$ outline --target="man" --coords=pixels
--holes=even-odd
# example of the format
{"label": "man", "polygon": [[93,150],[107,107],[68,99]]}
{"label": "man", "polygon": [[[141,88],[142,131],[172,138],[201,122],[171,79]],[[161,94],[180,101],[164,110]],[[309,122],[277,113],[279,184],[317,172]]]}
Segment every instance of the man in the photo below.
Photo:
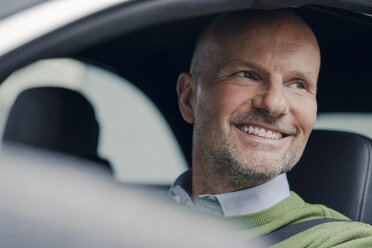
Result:
{"label": "man", "polygon": [[[182,204],[195,207],[203,211],[224,216],[240,228],[249,229],[259,235],[269,233],[283,226],[312,219],[326,218],[347,219],[343,215],[323,206],[307,204],[289,188],[285,173],[295,165],[301,156],[316,119],[317,105],[316,99],[317,81],[320,65],[320,52],[316,38],[312,31],[296,14],[289,10],[276,10],[274,11],[246,11],[222,15],[215,20],[203,31],[196,45],[189,73],[180,74],[177,85],[180,111],[186,122],[194,124],[193,139],[192,170],[184,174],[175,182],[170,191],[171,195]],[[322,224],[309,229],[280,243],[275,247],[372,247],[372,228],[368,225],[354,222],[339,221]]]}

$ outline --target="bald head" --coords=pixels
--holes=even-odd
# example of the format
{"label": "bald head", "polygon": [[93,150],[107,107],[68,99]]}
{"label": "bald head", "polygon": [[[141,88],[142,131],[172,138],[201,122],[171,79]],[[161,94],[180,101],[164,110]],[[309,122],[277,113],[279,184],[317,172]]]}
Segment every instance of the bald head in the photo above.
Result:
{"label": "bald head", "polygon": [[201,77],[215,72],[217,61],[228,59],[226,54],[231,54],[240,50],[249,49],[249,45],[261,48],[277,46],[281,49],[285,48],[290,49],[294,44],[305,43],[312,47],[319,57],[319,65],[320,63],[320,53],[316,37],[308,25],[295,13],[288,9],[283,10],[248,10],[221,15],[210,23],[201,34],[197,42],[193,56],[190,69],[190,73],[199,81]]}
{"label": "bald head", "polygon": [[193,195],[230,192],[254,186],[269,180],[280,174],[290,170],[300,158],[315,122],[317,109],[316,92],[320,63],[320,52],[315,36],[307,24],[291,10],[278,10],[266,11],[250,10],[221,15],[208,25],[200,36],[195,49],[190,70],[191,73],[181,73],[178,78],[177,89],[181,114],[186,121],[194,124],[193,141]]}

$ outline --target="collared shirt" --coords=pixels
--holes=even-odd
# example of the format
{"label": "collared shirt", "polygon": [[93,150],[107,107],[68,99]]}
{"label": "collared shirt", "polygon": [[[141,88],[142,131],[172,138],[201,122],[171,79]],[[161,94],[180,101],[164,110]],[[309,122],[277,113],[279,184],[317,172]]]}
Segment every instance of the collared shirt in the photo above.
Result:
{"label": "collared shirt", "polygon": [[227,216],[233,216],[253,213],[264,210],[271,207],[290,196],[290,190],[286,174],[282,174],[269,181],[254,187],[238,191],[221,194],[208,194],[199,196],[195,205],[192,199],[191,170],[188,170],[176,179],[169,191],[170,196],[183,205],[213,214]]}

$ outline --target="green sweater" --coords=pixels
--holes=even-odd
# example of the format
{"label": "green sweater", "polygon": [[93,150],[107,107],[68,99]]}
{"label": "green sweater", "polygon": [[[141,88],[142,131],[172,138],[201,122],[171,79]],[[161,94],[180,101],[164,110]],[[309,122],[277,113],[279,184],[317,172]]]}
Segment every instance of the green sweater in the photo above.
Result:
{"label": "green sweater", "polygon": [[[247,230],[258,236],[268,233],[285,225],[297,223],[312,219],[323,218],[348,219],[347,217],[333,210],[322,205],[315,205],[306,203],[295,193],[291,191],[291,196],[282,201],[270,208],[256,213],[245,215],[226,217],[237,228],[243,232]],[[370,225],[358,222],[331,222],[318,225],[311,228],[277,244],[271,247],[279,248],[298,247],[318,248],[333,247],[342,248],[365,247],[372,248],[372,228]]]}

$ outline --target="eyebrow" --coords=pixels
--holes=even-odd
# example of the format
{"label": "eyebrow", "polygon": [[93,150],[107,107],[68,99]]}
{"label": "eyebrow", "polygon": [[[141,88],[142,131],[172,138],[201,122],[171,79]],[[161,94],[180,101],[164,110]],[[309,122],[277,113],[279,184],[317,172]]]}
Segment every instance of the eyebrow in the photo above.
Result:
{"label": "eyebrow", "polygon": [[[228,60],[224,63],[220,65],[217,72],[219,73],[224,70],[231,68],[240,67],[246,67],[251,68],[258,71],[259,72],[264,74],[268,74],[267,70],[262,66],[256,63],[239,59],[231,59],[229,60]],[[302,78],[306,81],[315,83],[316,84],[318,82],[312,82],[314,81],[309,78],[312,74],[312,72],[305,72],[297,70],[293,70],[288,73],[294,75],[294,77]]]}
{"label": "eyebrow", "polygon": [[295,76],[300,78],[304,78],[307,81],[311,82],[313,81],[309,79],[311,78],[309,78],[312,73],[310,72],[304,72],[296,70],[292,71],[290,73]]}
{"label": "eyebrow", "polygon": [[227,60],[224,64],[223,62],[218,68],[218,70],[217,72],[219,73],[224,70],[231,68],[240,67],[248,67],[257,70],[261,72],[266,73],[267,70],[266,70],[260,65],[256,63],[239,59],[229,59],[231,60]]}

